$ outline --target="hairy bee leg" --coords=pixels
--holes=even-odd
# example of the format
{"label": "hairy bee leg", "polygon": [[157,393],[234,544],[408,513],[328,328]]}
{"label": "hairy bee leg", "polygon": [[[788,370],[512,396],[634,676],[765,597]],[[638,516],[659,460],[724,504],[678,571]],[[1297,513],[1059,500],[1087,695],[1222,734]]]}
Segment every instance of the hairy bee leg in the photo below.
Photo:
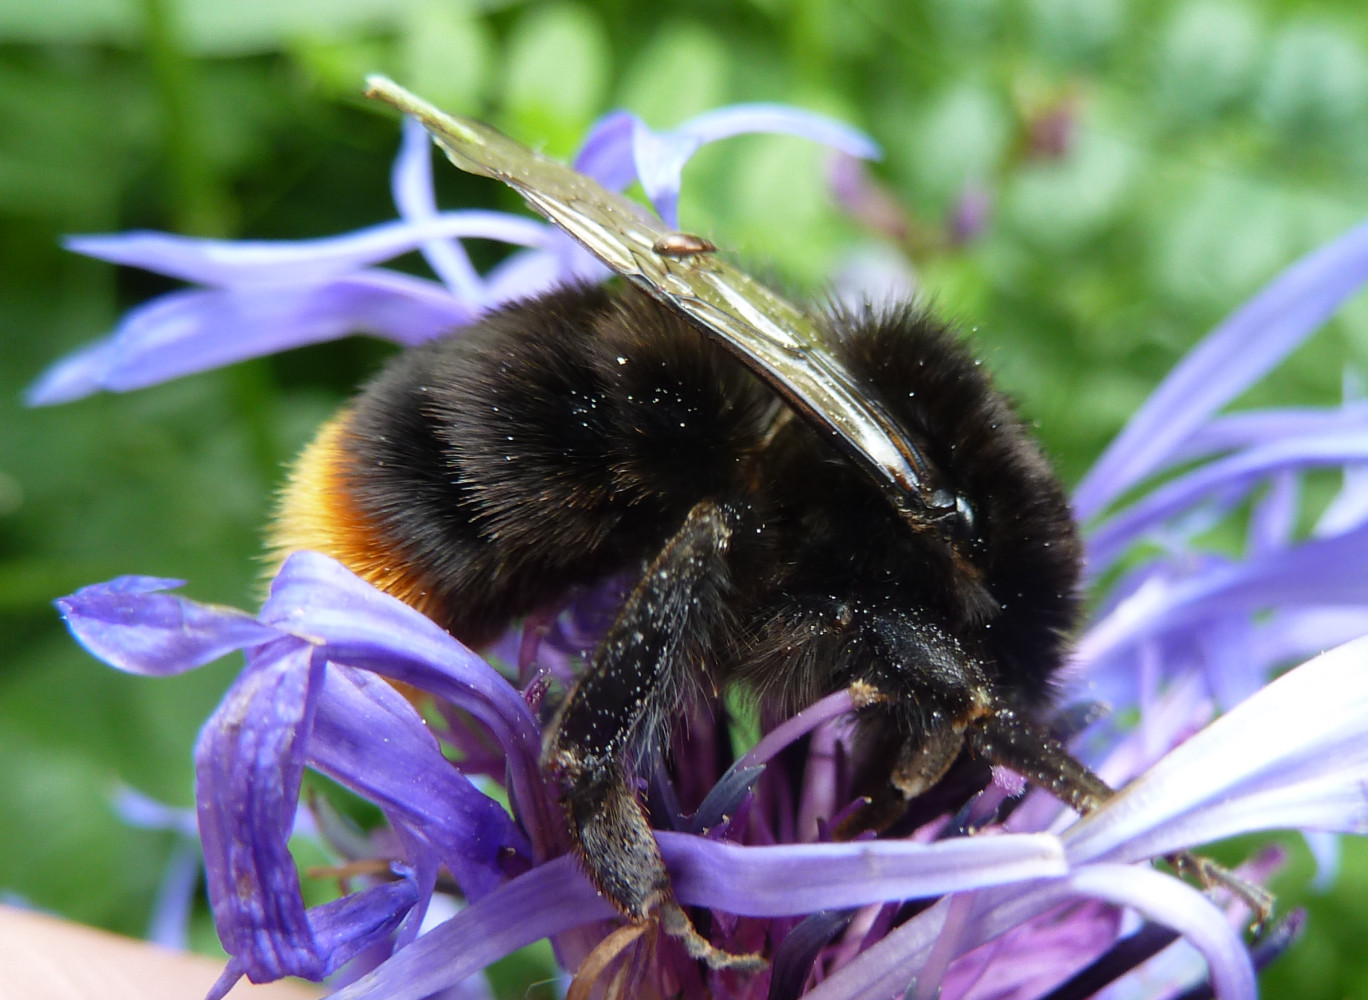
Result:
{"label": "hairy bee leg", "polygon": [[904,742],[886,782],[878,789],[866,795],[863,805],[849,814],[833,831],[836,840],[848,840],[868,830],[881,831],[889,826],[905,813],[909,801],[937,784],[953,765],[964,745],[963,732],[947,726],[926,735],[919,743]]}
{"label": "hairy bee leg", "polygon": [[904,743],[890,777],[890,783],[907,801],[920,795],[938,783],[951,767],[963,748],[963,733],[955,727],[949,725],[930,734],[918,744]]}
{"label": "hairy bee leg", "polygon": [[631,786],[633,760],[640,751],[667,743],[671,725],[711,632],[723,620],[728,579],[727,556],[736,518],[734,512],[710,499],[697,503],[645,573],[600,646],[591,665],[568,696],[547,736],[542,767],[559,781],[575,849],[594,885],[631,920],[644,923],[659,911],[662,928],[683,942],[690,954],[716,968],[758,968],[764,961],[755,955],[735,956],[715,948],[700,936],[674,900],[668,875],[645,813]]}
{"label": "hairy bee leg", "polygon": [[[1081,814],[1093,811],[1115,795],[1114,790],[1075,757],[1058,741],[1011,710],[999,710],[970,732],[970,745],[993,764],[1007,767],[1023,775],[1033,784],[1043,788]],[[1271,920],[1275,903],[1273,895],[1206,857],[1183,851],[1165,858],[1180,874],[1193,876],[1205,890],[1219,886],[1227,889],[1242,900],[1255,915],[1253,933],[1257,939]]]}
{"label": "hairy bee leg", "polygon": [[966,652],[951,632],[891,607],[852,609],[847,647],[853,654],[843,670],[856,678],[850,689],[852,700],[863,714],[864,737],[873,737],[879,750],[886,748],[892,759],[879,786],[866,792],[864,805],[844,819],[836,830],[837,837],[848,838],[866,830],[883,830],[905,814],[907,803],[934,787],[949,771],[965,746],[966,730],[990,710],[991,698],[982,666]]}
{"label": "hairy bee leg", "polygon": [[576,851],[596,887],[633,922],[644,922],[664,902],[672,897],[669,879],[657,845],[636,798],[620,774],[611,769],[596,769],[574,776],[574,767],[566,767],[560,773],[571,781],[562,796]]}
{"label": "hairy bee leg", "polygon": [[1081,814],[1092,811],[1110,799],[1116,793],[1104,781],[1070,753],[1063,743],[1013,710],[1000,708],[976,722],[967,733],[970,748],[995,765],[1005,767],[1020,774],[1032,784],[1045,790]]}

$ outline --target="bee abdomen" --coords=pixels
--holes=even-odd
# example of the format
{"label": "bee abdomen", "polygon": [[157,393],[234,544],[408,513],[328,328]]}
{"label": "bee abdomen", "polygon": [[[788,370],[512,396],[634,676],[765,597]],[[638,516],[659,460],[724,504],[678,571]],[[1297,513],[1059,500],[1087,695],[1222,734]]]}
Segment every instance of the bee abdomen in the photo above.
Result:
{"label": "bee abdomen", "polygon": [[316,550],[338,561],[382,591],[398,598],[438,622],[447,618],[439,589],[420,566],[402,557],[379,528],[372,516],[360,508],[350,487],[348,473],[356,461],[346,441],[351,411],[346,409],[325,424],[298,457],[279,496],[275,516],[268,530],[268,552],[272,573],[291,551]]}
{"label": "bee abdomen", "polygon": [[769,394],[691,326],[636,291],[571,288],[499,311],[461,332],[401,354],[302,455],[285,493],[274,534],[277,549],[314,548],[333,556],[373,584],[418,608],[471,645],[493,638],[511,618],[557,600],[568,590],[647,561],[699,498],[736,493],[745,470],[740,457],[758,446]]}

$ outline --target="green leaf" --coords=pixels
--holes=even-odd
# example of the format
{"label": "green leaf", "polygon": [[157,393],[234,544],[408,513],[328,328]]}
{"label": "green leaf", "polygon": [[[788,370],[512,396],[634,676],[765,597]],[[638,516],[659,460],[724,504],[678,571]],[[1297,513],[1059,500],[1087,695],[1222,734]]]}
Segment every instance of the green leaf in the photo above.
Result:
{"label": "green leaf", "polygon": [[535,8],[520,17],[508,42],[505,69],[504,101],[514,134],[544,139],[548,151],[561,156],[573,150],[588,125],[600,112],[611,69],[611,55],[602,24],[589,8],[564,2]]}
{"label": "green leaf", "polygon": [[493,42],[489,28],[466,3],[434,2],[430,1],[408,9],[401,40],[399,59],[401,77],[407,86],[443,109],[458,114],[479,114],[493,83]]}
{"label": "green leaf", "polygon": [[725,84],[728,74],[728,54],[724,44],[715,33],[696,23],[684,21],[671,21],[664,24],[634,56],[626,69],[615,104],[632,111],[654,127],[664,128],[727,102]]}
{"label": "green leaf", "polygon": [[1004,214],[1031,240],[1059,251],[1078,247],[1116,219],[1140,173],[1140,163],[1135,148],[1102,131],[1082,130],[1068,159],[1027,165],[1012,178],[1005,195]]}
{"label": "green leaf", "polygon": [[1185,120],[1202,118],[1224,108],[1246,93],[1252,85],[1263,42],[1262,31],[1254,13],[1245,5],[1227,0],[1211,0],[1178,8],[1164,31],[1158,60],[1156,92],[1172,116]]}
{"label": "green leaf", "polygon": [[1280,32],[1273,41],[1259,99],[1259,111],[1291,141],[1333,135],[1336,129],[1356,121],[1368,107],[1368,62],[1360,46],[1344,31],[1330,24],[1293,24]]}
{"label": "green leaf", "polygon": [[1012,132],[1007,110],[996,93],[974,82],[965,81],[937,96],[919,117],[913,131],[910,146],[899,151],[900,157],[910,163],[920,191],[943,208],[950,206],[962,193],[967,182],[990,177],[1005,155]]}

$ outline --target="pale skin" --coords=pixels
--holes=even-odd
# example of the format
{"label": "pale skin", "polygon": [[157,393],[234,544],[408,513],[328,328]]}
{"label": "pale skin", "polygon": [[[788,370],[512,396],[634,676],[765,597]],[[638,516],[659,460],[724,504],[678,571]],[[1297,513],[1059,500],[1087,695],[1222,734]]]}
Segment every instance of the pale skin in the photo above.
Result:
{"label": "pale skin", "polygon": [[[0,905],[0,1000],[180,1000],[203,996],[222,972],[224,961],[198,955],[174,951],[39,913]],[[228,995],[229,1000],[314,1000],[324,992],[318,985],[288,981],[259,986],[242,981]]]}

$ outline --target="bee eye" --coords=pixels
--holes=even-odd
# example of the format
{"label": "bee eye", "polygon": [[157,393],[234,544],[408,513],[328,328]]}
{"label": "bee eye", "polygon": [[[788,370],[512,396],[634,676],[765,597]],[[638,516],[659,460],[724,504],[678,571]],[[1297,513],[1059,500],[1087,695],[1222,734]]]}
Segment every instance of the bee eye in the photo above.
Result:
{"label": "bee eye", "polygon": [[970,541],[975,537],[976,519],[974,509],[966,497],[961,494],[956,494],[954,498],[954,517],[951,531],[953,539],[958,542]]}
{"label": "bee eye", "polygon": [[969,542],[975,538],[976,516],[973,507],[963,494],[951,493],[948,489],[939,488],[931,496],[932,519],[949,537],[955,543]]}
{"label": "bee eye", "polygon": [[977,536],[974,529],[978,527],[978,522],[974,515],[974,507],[964,495],[957,492],[953,497],[945,497],[940,516],[941,529],[946,532],[953,543],[958,544],[973,542]]}

